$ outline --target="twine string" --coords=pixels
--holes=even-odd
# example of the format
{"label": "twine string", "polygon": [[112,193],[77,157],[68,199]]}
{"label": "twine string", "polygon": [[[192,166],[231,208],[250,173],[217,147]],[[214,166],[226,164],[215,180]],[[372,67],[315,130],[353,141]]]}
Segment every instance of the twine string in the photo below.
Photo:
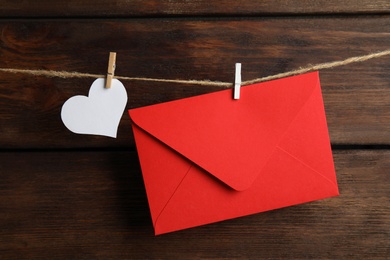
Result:
{"label": "twine string", "polygon": [[[243,86],[262,82],[296,75],[319,70],[333,68],[359,62],[363,62],[368,60],[390,55],[390,49],[383,51],[360,56],[351,57],[343,60],[322,63],[299,68],[299,69],[268,76],[252,79],[253,80],[242,81],[241,85]],[[11,73],[19,73],[37,76],[55,77],[64,78],[101,78],[106,77],[106,75],[86,73],[62,71],[44,70],[16,69],[12,68],[0,68],[0,72]],[[114,78],[123,80],[138,81],[163,82],[168,83],[173,83],[208,86],[216,86],[228,88],[233,86],[234,84],[229,82],[225,82],[205,80],[192,80],[170,79],[139,77],[114,76]]]}

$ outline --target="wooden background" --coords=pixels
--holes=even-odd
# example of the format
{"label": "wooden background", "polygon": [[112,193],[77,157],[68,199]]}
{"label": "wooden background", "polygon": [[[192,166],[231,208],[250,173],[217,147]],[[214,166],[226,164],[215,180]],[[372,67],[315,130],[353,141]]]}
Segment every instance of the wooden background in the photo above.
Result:
{"label": "wooden background", "polygon": [[[0,259],[324,259],[389,259],[390,252],[390,56],[320,72],[322,86],[338,180],[341,196],[154,237],[129,118],[126,113],[122,116],[117,139],[72,134],[64,127],[60,119],[60,110],[63,103],[73,95],[86,95],[93,79],[64,79],[0,73]],[[140,0],[89,1],[83,0],[61,1],[16,1],[0,0],[0,68],[41,69],[75,71],[102,74],[106,73],[109,51],[118,52],[116,75],[179,79],[205,79],[234,82],[234,62],[242,62],[243,80],[285,72],[305,65],[337,60],[390,48],[390,4],[388,0],[338,0],[218,1]],[[217,91],[221,88],[174,84],[124,81],[129,97],[127,109]]]}

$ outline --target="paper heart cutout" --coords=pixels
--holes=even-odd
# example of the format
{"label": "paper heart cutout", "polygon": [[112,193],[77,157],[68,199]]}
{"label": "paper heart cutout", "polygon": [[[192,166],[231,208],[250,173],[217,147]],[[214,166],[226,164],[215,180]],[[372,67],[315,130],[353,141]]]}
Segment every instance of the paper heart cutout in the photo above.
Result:
{"label": "paper heart cutout", "polygon": [[90,88],[88,96],[77,95],[70,98],[63,104],[61,112],[61,118],[65,126],[72,132],[80,134],[87,134],[107,136],[116,138],[119,123],[127,103],[127,93],[125,88],[119,80],[113,78],[111,88],[105,88],[105,78],[98,78],[93,83]]}

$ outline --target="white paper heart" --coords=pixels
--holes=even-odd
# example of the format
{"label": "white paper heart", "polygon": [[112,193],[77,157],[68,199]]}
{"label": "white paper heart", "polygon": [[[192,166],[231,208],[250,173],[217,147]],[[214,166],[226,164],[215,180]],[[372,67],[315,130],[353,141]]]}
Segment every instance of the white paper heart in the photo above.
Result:
{"label": "white paper heart", "polygon": [[90,87],[88,97],[79,95],[71,97],[63,104],[61,112],[61,117],[64,124],[70,131],[80,134],[87,134],[107,136],[116,138],[118,126],[126,105],[127,103],[127,93],[125,88],[119,80],[113,78],[111,88],[105,88],[105,78],[97,78]]}

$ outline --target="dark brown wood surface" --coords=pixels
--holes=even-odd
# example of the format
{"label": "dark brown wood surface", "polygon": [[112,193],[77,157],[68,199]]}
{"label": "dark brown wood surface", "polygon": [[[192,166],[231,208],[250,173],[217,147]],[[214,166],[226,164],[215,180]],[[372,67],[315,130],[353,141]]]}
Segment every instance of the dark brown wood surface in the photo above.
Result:
{"label": "dark brown wood surface", "polygon": [[363,13],[388,14],[390,11],[390,3],[386,0],[347,0],[343,1],[333,0],[265,0],[261,1],[253,0],[243,0],[239,1],[229,0],[210,1],[202,0],[187,1],[179,0],[163,1],[165,0],[117,0],[108,2],[103,0],[97,0],[93,1],[83,0],[55,1],[50,0],[30,1],[16,1],[0,0],[0,16],[5,17],[67,17],[71,16],[92,17],[130,17],[153,16],[227,16],[237,15],[241,16],[256,15],[271,15],[322,14],[358,14]]}
{"label": "dark brown wood surface", "polygon": [[[390,47],[390,16],[358,18],[307,18],[215,19],[168,19],[109,21],[83,20],[38,21],[14,20],[0,21],[0,29],[2,33],[0,55],[0,67],[27,69],[44,69],[86,72],[98,74],[106,73],[109,50],[118,52],[116,75],[176,79],[205,79],[234,82],[234,63],[239,61],[243,64],[242,77],[246,80],[292,70],[306,65],[338,60],[386,49]],[[74,95],[86,95],[93,79],[69,79],[38,77],[1,73],[0,90],[0,113],[4,123],[1,127],[4,134],[0,136],[0,146],[4,148],[49,148],[134,146],[129,117],[125,113],[122,119],[117,140],[74,135],[67,130],[59,119],[60,109],[65,100]],[[390,57],[379,59],[320,72],[332,144],[390,144],[390,73]],[[166,83],[157,83],[125,81],[129,98],[127,109],[220,90],[222,88]]]}
{"label": "dark brown wood surface", "polygon": [[289,258],[296,259],[308,258],[319,259],[385,259],[389,254],[390,190],[388,170],[390,166],[390,151],[371,151],[337,150],[334,155],[341,196],[333,198],[185,230],[155,237],[153,231],[137,157],[135,152],[47,152],[27,153],[19,152],[2,154],[0,167],[0,254],[5,259],[33,258],[39,256],[45,259],[145,259],[235,259],[240,258],[263,259]]}
{"label": "dark brown wood surface", "polygon": [[[321,82],[340,192],[339,197],[313,202],[172,233],[155,237],[129,120],[126,113],[122,116],[117,139],[73,134],[64,127],[60,118],[61,106],[70,96],[87,94],[93,79],[71,79],[36,77],[28,75],[0,73],[0,259],[390,259],[390,56],[362,63],[320,71]],[[60,1],[0,1],[0,68],[61,70],[105,74],[110,50],[118,52],[116,75],[177,79],[203,79],[234,82],[234,62],[242,62],[243,80],[289,71],[306,65],[344,59],[390,48],[390,4],[388,0],[308,1],[279,0],[275,1],[176,1],[90,1],[82,0]],[[163,83],[123,81],[129,96],[126,109],[222,90],[216,87]]]}

